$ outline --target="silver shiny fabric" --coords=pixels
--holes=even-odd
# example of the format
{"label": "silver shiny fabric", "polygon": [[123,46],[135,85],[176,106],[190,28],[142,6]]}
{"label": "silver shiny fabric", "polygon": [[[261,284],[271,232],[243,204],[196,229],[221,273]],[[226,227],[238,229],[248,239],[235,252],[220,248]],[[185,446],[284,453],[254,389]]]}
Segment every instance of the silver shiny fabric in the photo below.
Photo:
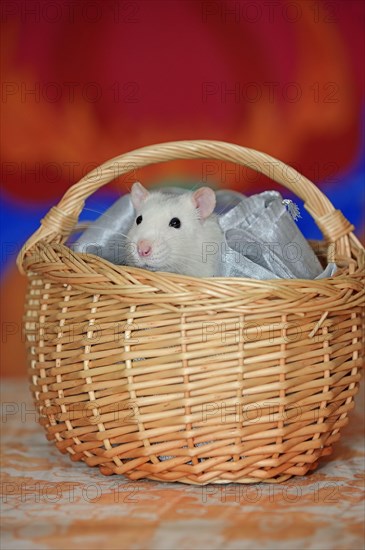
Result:
{"label": "silver shiny fabric", "polygon": [[[337,268],[333,263],[328,264],[324,271],[315,254],[285,206],[282,196],[277,191],[267,191],[248,197],[234,191],[218,190],[216,194],[217,200],[215,211],[225,236],[225,242],[221,249],[218,276],[243,277],[258,279],[302,278],[311,279],[329,277],[335,273]],[[126,261],[125,237],[135,218],[135,212],[128,193],[120,198],[85,231],[76,242],[71,245],[74,251],[95,254],[113,263],[124,265]],[[175,187],[164,187],[160,191],[175,194],[185,193],[186,189]]]}

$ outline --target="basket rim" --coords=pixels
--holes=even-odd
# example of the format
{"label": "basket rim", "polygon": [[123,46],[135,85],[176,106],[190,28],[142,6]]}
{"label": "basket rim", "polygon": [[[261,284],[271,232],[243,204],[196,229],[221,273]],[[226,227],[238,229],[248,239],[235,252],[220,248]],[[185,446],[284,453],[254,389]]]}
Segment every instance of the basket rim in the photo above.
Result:
{"label": "basket rim", "polygon": [[[265,299],[280,299],[287,304],[308,294],[308,301],[324,297],[339,296],[346,290],[352,290],[352,302],[356,298],[356,302],[365,296],[365,290],[362,282],[364,275],[363,262],[344,257],[345,266],[341,266],[333,276],[319,279],[270,279],[266,280],[238,277],[196,277],[167,272],[151,271],[137,267],[115,264],[94,254],[77,252],[62,244],[41,240],[35,245],[34,252],[26,258],[24,266],[27,273],[66,286],[70,285],[76,289],[84,290],[92,294],[106,294],[112,291],[116,294],[122,290],[128,291],[125,298],[139,304],[163,298],[178,303],[185,304],[187,297],[198,293],[200,300],[219,298],[228,300],[242,296],[242,292],[265,292]],[[66,271],[60,270],[63,254],[67,257]],[[263,299],[263,294],[250,296],[253,301]],[[55,272],[51,271],[52,262],[56,268]],[[46,258],[43,253],[48,253],[50,257]],[[48,267],[45,271],[45,263]],[[39,255],[35,254],[38,249]],[[38,261],[34,262],[35,257]]]}

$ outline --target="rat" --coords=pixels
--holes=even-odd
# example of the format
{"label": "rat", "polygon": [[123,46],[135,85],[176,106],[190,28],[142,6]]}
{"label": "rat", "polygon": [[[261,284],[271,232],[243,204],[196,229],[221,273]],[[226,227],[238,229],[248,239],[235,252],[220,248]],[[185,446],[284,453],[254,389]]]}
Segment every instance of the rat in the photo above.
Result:
{"label": "rat", "polygon": [[221,246],[224,241],[223,233],[218,222],[218,218],[214,213],[216,202],[215,192],[210,187],[201,187],[193,192],[188,192],[176,195],[157,191],[150,192],[139,182],[135,182],[131,189],[131,200],[135,210],[135,219],[127,235],[128,246],[128,264],[153,271],[164,271],[199,277],[210,277],[218,275]]}

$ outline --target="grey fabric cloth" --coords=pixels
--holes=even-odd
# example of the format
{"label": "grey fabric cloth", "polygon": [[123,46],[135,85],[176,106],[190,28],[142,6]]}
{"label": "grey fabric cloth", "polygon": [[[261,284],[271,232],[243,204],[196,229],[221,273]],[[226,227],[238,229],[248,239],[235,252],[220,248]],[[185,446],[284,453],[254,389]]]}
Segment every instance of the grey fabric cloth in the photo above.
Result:
{"label": "grey fabric cloth", "polygon": [[221,256],[221,275],[226,276],[237,276],[261,279],[284,278],[302,278],[313,279],[321,275],[323,271],[320,263],[312,249],[283,203],[282,195],[275,191],[267,191],[244,199],[232,209],[220,217],[220,224],[225,233],[227,246]]}
{"label": "grey fabric cloth", "polygon": [[[267,191],[248,197],[234,191],[220,190],[216,192],[217,201],[215,210],[225,237],[220,256],[219,276],[246,277],[257,279],[303,278],[312,279],[332,276],[337,269],[335,264],[328,264],[324,270],[312,249],[283,203],[283,197],[277,191]],[[126,263],[126,235],[136,216],[128,193],[119,199],[86,230],[71,247],[78,252],[95,254],[113,263],[122,265]],[[177,187],[165,187],[160,191],[179,194],[187,191]]]}
{"label": "grey fabric cloth", "polygon": [[131,202],[129,194],[123,196],[119,199],[105,212],[83,232],[76,242],[72,243],[71,248],[77,252],[94,254],[116,264],[124,265],[126,262],[126,257],[125,236],[133,222],[135,217],[134,207]]}

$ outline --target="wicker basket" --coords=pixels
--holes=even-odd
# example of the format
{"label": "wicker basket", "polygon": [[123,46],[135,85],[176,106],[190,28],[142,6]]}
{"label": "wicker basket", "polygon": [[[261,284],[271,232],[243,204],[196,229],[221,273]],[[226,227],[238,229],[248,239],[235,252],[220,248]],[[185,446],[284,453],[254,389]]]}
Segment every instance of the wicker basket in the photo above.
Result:
{"label": "wicker basket", "polygon": [[[364,316],[364,249],[353,234],[353,227],[313,183],[288,166],[262,153],[231,144],[214,141],[181,141],[145,147],[110,160],[74,185],[42,221],[42,225],[26,243],[18,258],[18,268],[29,276],[26,300],[25,329],[31,391],[49,440],[54,441],[59,450],[100,469],[103,474],[123,474],[134,480],[142,478],[198,484],[236,482],[279,482],[316,468],[319,458],[329,454],[348,418],[361,375]],[[77,223],[85,199],[97,189],[118,175],[157,162],[197,158],[219,159],[246,165],[254,163],[257,170],[271,177],[271,168],[275,162],[274,179],[300,196],[326,239],[317,249],[340,267],[334,277],[318,280],[255,280],[243,278],[197,278],[114,265],[95,256],[75,253],[63,244]]]}

